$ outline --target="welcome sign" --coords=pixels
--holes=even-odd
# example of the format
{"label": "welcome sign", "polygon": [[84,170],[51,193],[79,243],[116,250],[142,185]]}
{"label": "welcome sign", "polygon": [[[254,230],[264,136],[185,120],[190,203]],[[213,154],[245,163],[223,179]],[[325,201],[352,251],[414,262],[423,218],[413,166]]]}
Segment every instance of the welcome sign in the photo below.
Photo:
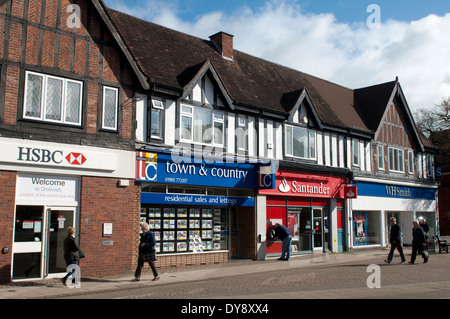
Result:
{"label": "welcome sign", "polygon": [[136,180],[147,182],[207,186],[234,188],[247,188],[252,189],[257,188],[257,182],[258,174],[257,163],[233,163],[213,161],[207,161],[204,159],[199,159],[194,157],[178,156],[173,153],[171,154],[151,152],[137,152],[136,165]]}

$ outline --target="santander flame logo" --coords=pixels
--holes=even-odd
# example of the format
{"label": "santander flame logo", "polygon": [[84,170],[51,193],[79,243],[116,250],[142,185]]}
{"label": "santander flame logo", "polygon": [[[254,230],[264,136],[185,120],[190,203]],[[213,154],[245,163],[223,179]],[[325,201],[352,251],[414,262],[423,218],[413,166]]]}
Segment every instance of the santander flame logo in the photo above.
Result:
{"label": "santander flame logo", "polygon": [[287,182],[285,178],[284,177],[281,183],[278,187],[278,190],[281,192],[286,193],[290,191],[290,187]]}

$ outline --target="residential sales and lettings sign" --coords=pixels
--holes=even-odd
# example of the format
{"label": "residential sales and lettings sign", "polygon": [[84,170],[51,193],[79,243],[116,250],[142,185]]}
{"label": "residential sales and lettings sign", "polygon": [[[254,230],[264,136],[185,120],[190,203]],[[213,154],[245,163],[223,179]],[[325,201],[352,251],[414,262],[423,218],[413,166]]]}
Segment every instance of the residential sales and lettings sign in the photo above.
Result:
{"label": "residential sales and lettings sign", "polygon": [[256,189],[258,176],[258,163],[253,163],[219,162],[215,160],[199,159],[194,157],[178,156],[174,153],[139,152],[136,159],[136,180],[146,182],[150,182],[166,184],[192,185],[218,187],[235,188]]}

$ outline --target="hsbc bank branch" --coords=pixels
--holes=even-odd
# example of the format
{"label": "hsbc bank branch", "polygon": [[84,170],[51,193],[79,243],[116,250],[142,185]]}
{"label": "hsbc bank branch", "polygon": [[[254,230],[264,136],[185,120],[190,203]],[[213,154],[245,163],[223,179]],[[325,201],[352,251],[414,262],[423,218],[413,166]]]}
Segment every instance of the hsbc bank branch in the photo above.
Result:
{"label": "hsbc bank branch", "polygon": [[[76,231],[75,235],[87,258],[80,263],[80,268],[83,275],[104,274],[118,269],[103,269],[102,262],[122,249],[131,254],[138,228],[138,201],[134,184],[134,152],[85,146],[43,142],[10,138],[0,138],[0,191],[2,198],[0,205],[0,227],[1,231],[0,248],[0,276],[3,281],[11,280],[16,281],[59,276],[67,271],[63,255],[63,242],[67,235],[67,227],[75,227]],[[117,268],[130,269],[132,256],[122,263],[118,261]],[[108,234],[104,233],[105,224],[112,230]],[[127,232],[118,226],[128,224]],[[129,230],[136,228],[134,234]]]}

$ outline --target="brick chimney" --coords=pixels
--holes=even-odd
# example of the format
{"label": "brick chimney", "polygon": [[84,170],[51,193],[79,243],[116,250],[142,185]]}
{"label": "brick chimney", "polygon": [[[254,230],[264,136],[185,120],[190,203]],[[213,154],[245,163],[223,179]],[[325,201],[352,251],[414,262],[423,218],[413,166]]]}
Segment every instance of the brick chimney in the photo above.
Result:
{"label": "brick chimney", "polygon": [[209,37],[210,39],[216,46],[224,58],[232,60],[233,58],[233,35],[226,33],[221,31]]}

